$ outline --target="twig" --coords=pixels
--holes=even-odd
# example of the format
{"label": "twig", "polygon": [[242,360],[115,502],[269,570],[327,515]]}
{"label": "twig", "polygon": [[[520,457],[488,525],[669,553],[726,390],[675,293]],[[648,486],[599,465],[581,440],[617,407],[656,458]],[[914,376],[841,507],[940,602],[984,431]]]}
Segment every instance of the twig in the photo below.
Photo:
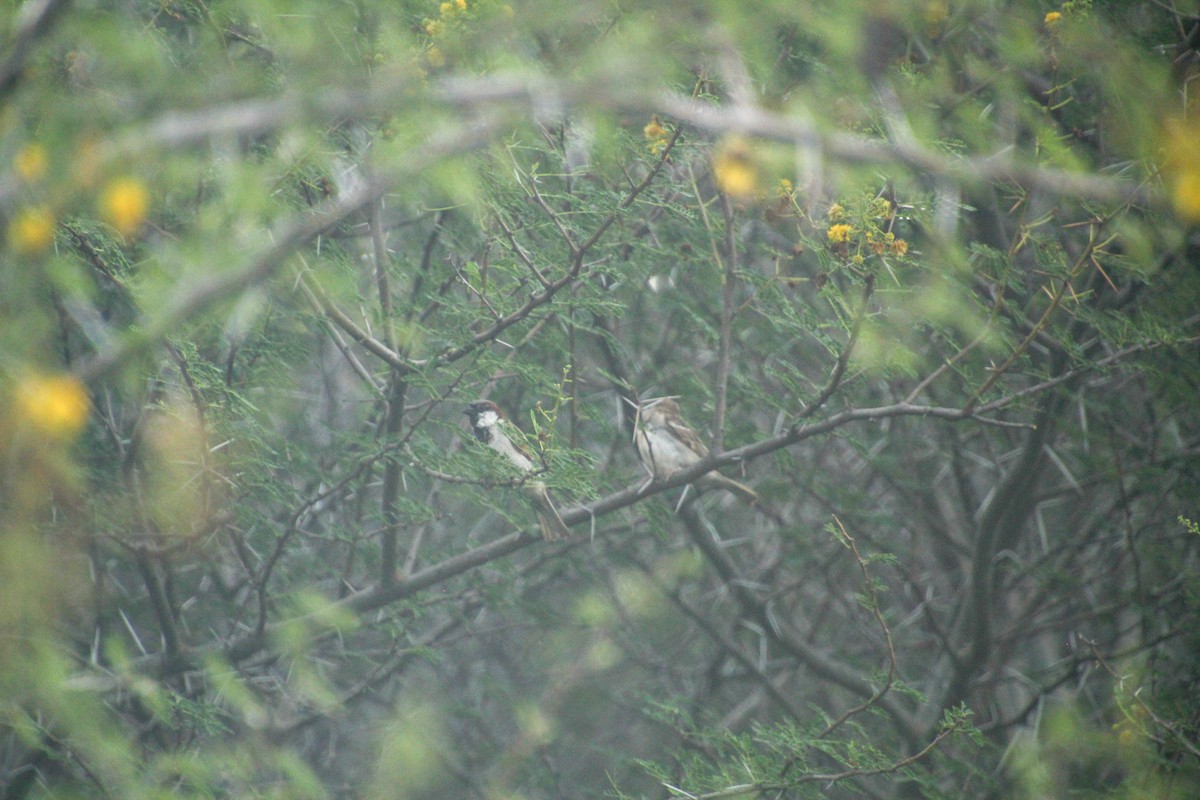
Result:
{"label": "twig", "polygon": [[1047,325],[1053,313],[1059,306],[1074,277],[1083,269],[1095,247],[1095,226],[1089,231],[1089,240],[1084,252],[1061,281],[1049,304],[1031,330],[1001,365],[991,370],[991,373],[981,386],[979,386],[963,406],[964,412],[971,413],[983,395],[1004,375]]}
{"label": "twig", "polygon": [[846,371],[850,357],[857,342],[874,287],[874,276],[868,275],[864,284],[860,304],[853,319],[849,335],[830,374],[825,386],[814,400],[798,414],[798,420],[810,417],[826,403],[838,389]]}
{"label": "twig", "polygon": [[32,0],[19,9],[17,16],[14,35],[8,47],[8,55],[0,66],[0,97],[10,93],[23,73],[34,44],[51,30],[58,17],[70,4],[69,0]]}
{"label": "twig", "polygon": [[869,698],[859,705],[848,710],[828,725],[817,738],[825,738],[852,717],[868,709],[890,690],[894,683],[896,671],[896,654],[890,630],[881,612],[877,594],[865,561],[857,549],[854,539],[849,535],[840,519],[834,514],[833,519],[843,540],[852,552],[862,574],[864,586],[871,603],[871,610],[885,639],[888,662],[888,671],[884,684]]}
{"label": "twig", "polygon": [[856,768],[837,773],[816,773],[801,775],[789,782],[768,782],[737,785],[713,792],[696,795],[691,794],[675,787],[669,787],[683,796],[695,800],[720,800],[727,798],[770,792],[782,792],[804,783],[832,783],[855,777],[862,777],[894,773],[909,766],[925,757],[943,740],[954,732],[952,728],[946,728],[941,731],[924,747],[916,753],[884,767],[872,768]]}
{"label": "twig", "polygon": [[720,193],[720,203],[724,221],[724,250],[725,260],[722,278],[722,305],[719,324],[714,406],[714,418],[711,445],[711,451],[718,453],[722,451],[726,412],[728,383],[730,368],[732,329],[737,262],[737,252],[734,225],[734,210],[727,194]]}
{"label": "twig", "polygon": [[[189,277],[189,281],[170,293],[161,310],[152,317],[139,320],[134,332],[106,344],[76,371],[85,382],[95,381],[109,374],[130,358],[158,343],[183,323],[239,293],[269,280],[295,251],[315,239],[325,231],[366,208],[408,175],[445,156],[471,148],[485,141],[494,126],[486,123],[479,123],[438,137],[430,144],[414,152],[404,162],[407,167],[367,181],[338,198],[331,199],[311,211],[300,214],[281,226],[271,245],[245,264],[231,270]],[[401,362],[393,368],[412,372],[412,366]]]}

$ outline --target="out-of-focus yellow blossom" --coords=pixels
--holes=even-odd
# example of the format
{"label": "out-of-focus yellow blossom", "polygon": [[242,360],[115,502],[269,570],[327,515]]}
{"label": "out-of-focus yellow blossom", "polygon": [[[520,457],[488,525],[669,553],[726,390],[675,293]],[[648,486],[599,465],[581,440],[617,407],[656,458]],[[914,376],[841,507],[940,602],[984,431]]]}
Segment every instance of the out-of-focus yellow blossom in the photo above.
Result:
{"label": "out-of-focus yellow blossom", "polygon": [[77,436],[87,422],[89,411],[88,395],[84,387],[77,378],[69,375],[26,376],[16,385],[14,397],[16,409],[20,419],[45,437],[57,440],[69,440]]}
{"label": "out-of-focus yellow blossom", "polygon": [[442,2],[439,7],[439,12],[442,16],[446,16],[451,14],[455,11],[455,6],[450,2]]}
{"label": "out-of-focus yellow blossom", "polygon": [[445,55],[438,47],[434,46],[428,49],[425,53],[425,58],[428,65],[432,67],[437,68],[444,66],[446,62]]}
{"label": "out-of-focus yellow blossom", "polygon": [[938,35],[941,31],[949,15],[949,8],[947,0],[931,0],[925,4],[922,15],[924,19],[928,33],[932,36]]}
{"label": "out-of-focus yellow blossom", "polygon": [[1177,214],[1188,221],[1195,223],[1200,222],[1200,169],[1192,169],[1186,171],[1175,178],[1171,199]]}
{"label": "out-of-focus yellow blossom", "polygon": [[662,125],[656,115],[643,129],[644,136],[648,143],[648,148],[651,153],[656,155],[660,153],[666,145],[671,132]]}
{"label": "out-of-focus yellow blossom", "polygon": [[52,212],[45,205],[22,209],[10,222],[7,231],[8,240],[13,251],[17,254],[26,256],[39,254],[48,249],[53,241],[56,221]]}
{"label": "out-of-focus yellow blossom", "polygon": [[136,233],[146,217],[149,204],[149,194],[144,184],[134,177],[121,177],[110,182],[101,196],[100,209],[102,217],[123,235],[128,236]]}
{"label": "out-of-focus yellow blossom", "polygon": [[467,0],[455,0],[455,4],[458,10],[466,10],[468,5]]}
{"label": "out-of-focus yellow blossom", "polygon": [[445,31],[445,24],[439,20],[428,20],[425,25],[425,30],[428,35],[432,37],[437,37],[442,35]]}
{"label": "out-of-focus yellow blossom", "polygon": [[1051,28],[1058,24],[1062,20],[1063,16],[1062,12],[1053,11],[1047,13],[1044,18],[1044,25],[1049,28]]}
{"label": "out-of-focus yellow blossom", "polygon": [[44,146],[36,142],[27,144],[16,153],[13,160],[13,167],[18,176],[26,183],[32,183],[42,178],[46,173],[48,166],[48,155]]}
{"label": "out-of-focus yellow blossom", "polygon": [[752,159],[752,153],[747,142],[739,138],[730,138],[722,144],[714,158],[713,165],[714,178],[720,190],[732,197],[743,198],[753,196],[758,186],[757,171]]}
{"label": "out-of-focus yellow blossom", "polygon": [[793,183],[788,179],[784,178],[779,181],[777,188],[781,197],[787,198],[792,196],[795,191]]}
{"label": "out-of-focus yellow blossom", "polygon": [[890,248],[892,253],[897,256],[904,256],[908,250],[908,243],[903,239],[896,239],[890,243]]}
{"label": "out-of-focus yellow blossom", "polygon": [[657,117],[653,117],[651,121],[643,128],[644,137],[649,140],[658,139],[668,136],[669,132],[661,123]]}
{"label": "out-of-focus yellow blossom", "polygon": [[853,229],[852,225],[846,224],[834,224],[827,230],[827,237],[829,241],[835,243],[848,242]]}
{"label": "out-of-focus yellow blossom", "polygon": [[1200,223],[1200,122],[1177,120],[1167,121],[1165,135],[1165,160],[1162,173],[1173,208],[1179,217],[1189,223]]}
{"label": "out-of-focus yellow blossom", "polygon": [[830,220],[837,221],[846,218],[846,210],[840,203],[834,203],[830,208],[827,215]]}

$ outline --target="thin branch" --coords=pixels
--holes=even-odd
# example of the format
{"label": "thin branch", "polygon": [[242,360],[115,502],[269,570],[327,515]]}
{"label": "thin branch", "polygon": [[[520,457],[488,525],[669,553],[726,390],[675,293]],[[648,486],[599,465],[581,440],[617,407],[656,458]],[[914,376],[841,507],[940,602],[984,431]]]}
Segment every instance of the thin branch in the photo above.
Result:
{"label": "thin branch", "polygon": [[656,588],[688,617],[714,642],[725,652],[742,666],[762,687],[775,703],[795,721],[802,722],[806,717],[779,688],[773,683],[771,679],[735,642],[730,639],[702,614],[694,609],[683,597],[678,589],[667,587],[659,576],[647,565],[635,559],[637,565]]}
{"label": "thin branch", "polygon": [[[406,177],[442,158],[475,147],[486,140],[494,126],[485,123],[447,133],[405,159],[405,168],[367,181],[342,195],[287,221],[272,237],[272,244],[249,262],[229,271],[191,276],[171,293],[162,310],[151,317],[139,320],[135,331],[108,343],[78,369],[77,374],[86,382],[95,381],[108,375],[131,358],[153,346],[198,315],[250,288],[269,280],[296,250],[314,240],[325,231],[366,208]],[[393,368],[411,371],[412,367],[402,361]]]}
{"label": "thin branch", "polygon": [[880,692],[848,665],[808,644],[792,626],[772,612],[765,601],[759,598],[741,577],[710,529],[700,517],[693,503],[685,503],[679,513],[691,540],[701,552],[742,607],[744,613],[757,624],[774,643],[815,675],[860,697],[868,698],[886,711],[900,733],[914,746],[921,737],[915,718],[890,695]]}
{"label": "thin branch", "polygon": [[412,363],[423,366],[452,362],[472,352],[481,346],[494,340],[504,331],[528,317],[536,309],[550,302],[560,290],[572,284],[584,271],[584,259],[588,251],[595,245],[624,209],[631,205],[642,192],[649,186],[664,164],[672,146],[678,137],[680,131],[676,131],[655,165],[638,185],[634,186],[582,244],[576,245],[570,237],[566,241],[573,254],[572,266],[563,277],[546,285],[542,291],[531,296],[527,302],[510,314],[494,321],[492,325],[463,344],[450,348],[431,358]]}
{"label": "thin branch", "polygon": [[611,100],[622,107],[651,108],[710,132],[748,135],[795,144],[803,149],[815,151],[824,159],[849,163],[894,166],[899,162],[920,174],[937,176],[963,186],[1011,182],[1057,195],[1093,201],[1147,203],[1150,199],[1143,187],[1128,181],[1044,167],[1032,162],[1021,161],[1006,153],[950,158],[943,152],[924,148],[917,141],[896,142],[845,133],[820,131],[811,118],[795,114],[782,114],[757,106],[718,106],[676,93],[662,93],[652,99],[630,93]]}
{"label": "thin branch", "polygon": [[849,535],[840,519],[834,514],[833,519],[841,538],[851,550],[862,575],[865,590],[870,601],[870,609],[885,639],[888,662],[888,672],[884,682],[871,697],[867,698],[862,704],[848,710],[832,722],[817,737],[825,738],[852,717],[866,710],[872,706],[890,690],[894,683],[896,672],[896,654],[889,626],[883,617],[875,587],[864,560],[858,550],[854,539]]}
{"label": "thin branch", "polygon": [[690,800],[721,800],[728,798],[771,792],[783,792],[803,783],[832,783],[855,777],[863,777],[895,773],[917,762],[926,756],[942,741],[954,732],[954,728],[945,728],[938,733],[926,746],[916,753],[884,767],[872,768],[856,768],[837,773],[815,773],[802,775],[789,782],[768,782],[737,785],[713,792],[698,795],[685,792],[677,787],[668,786],[669,789]]}
{"label": "thin branch", "polygon": [[727,392],[730,367],[733,317],[736,311],[734,297],[736,280],[737,254],[733,207],[728,195],[722,192],[719,197],[724,223],[724,271],[722,277],[722,304],[719,323],[717,364],[715,381],[714,418],[711,445],[711,450],[718,453],[722,451],[727,401]]}
{"label": "thin branch", "polygon": [[1059,306],[1072,281],[1086,265],[1095,247],[1095,236],[1096,230],[1093,226],[1089,232],[1089,240],[1084,252],[1072,267],[1067,276],[1063,277],[1058,288],[1047,307],[1027,335],[1000,366],[993,369],[983,384],[976,389],[964,405],[962,410],[969,412],[973,410],[981,398],[1011,367],[1032,342],[1047,326],[1052,315]]}
{"label": "thin branch", "polygon": [[383,341],[390,350],[397,351],[394,328],[392,297],[388,272],[390,259],[387,248],[386,236],[382,223],[383,196],[370,203],[369,222],[374,259],[376,285],[378,294],[383,332]]}
{"label": "thin branch", "polygon": [[873,276],[868,275],[864,284],[860,304],[854,316],[846,343],[843,347],[824,387],[815,399],[800,412],[797,418],[802,419],[810,417],[826,403],[838,389],[848,366],[850,357],[860,335],[862,323],[866,316],[869,303],[875,285]]}
{"label": "thin branch", "polygon": [[[964,414],[962,409],[915,405],[901,402],[886,406],[845,410],[820,421],[794,425],[781,433],[708,458],[663,480],[646,484],[639,482],[590,503],[562,511],[562,519],[569,526],[592,520],[644,501],[649,497],[693,482],[713,469],[758,458],[856,422],[877,422],[883,419],[912,416],[932,418],[953,422],[969,419],[1003,425],[1018,424],[986,420],[976,415]],[[444,581],[542,541],[540,536],[531,531],[518,531],[405,577],[386,587],[377,586],[359,590],[334,605],[360,614],[380,608],[423,591]],[[267,625],[265,630],[246,634],[222,647],[197,648],[173,660],[152,656],[135,660],[134,665],[143,669],[157,669],[166,675],[193,669],[207,652],[220,651],[232,662],[238,662],[260,652],[269,645],[269,636],[275,625]],[[859,686],[862,696],[869,696],[874,690],[865,684]],[[829,667],[839,680],[846,680],[836,667]]]}
{"label": "thin branch", "polygon": [[62,12],[70,6],[70,0],[30,0],[22,5],[17,14],[14,36],[8,47],[8,54],[0,65],[0,97],[8,95],[16,85],[24,72],[26,64],[36,42],[47,35]]}
{"label": "thin branch", "polygon": [[[346,333],[366,350],[377,357],[394,370],[412,371],[416,368],[411,363],[390,347],[364,330],[340,309],[316,281],[306,276],[307,265],[295,268],[297,284],[315,310],[325,315],[329,321]],[[305,262],[301,256],[301,264]]]}

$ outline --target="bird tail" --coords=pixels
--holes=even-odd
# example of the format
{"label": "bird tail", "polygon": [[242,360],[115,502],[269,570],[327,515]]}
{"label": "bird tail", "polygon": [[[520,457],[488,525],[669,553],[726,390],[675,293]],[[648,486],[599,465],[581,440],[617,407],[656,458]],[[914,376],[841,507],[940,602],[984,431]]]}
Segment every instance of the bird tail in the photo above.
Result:
{"label": "bird tail", "polygon": [[530,493],[538,510],[539,516],[539,524],[545,541],[554,541],[569,538],[570,532],[553,503],[545,486],[530,486]]}
{"label": "bird tail", "polygon": [[748,486],[722,474],[714,472],[703,477],[702,482],[713,488],[722,488],[732,493],[740,500],[748,505],[757,505],[759,498],[758,493]]}

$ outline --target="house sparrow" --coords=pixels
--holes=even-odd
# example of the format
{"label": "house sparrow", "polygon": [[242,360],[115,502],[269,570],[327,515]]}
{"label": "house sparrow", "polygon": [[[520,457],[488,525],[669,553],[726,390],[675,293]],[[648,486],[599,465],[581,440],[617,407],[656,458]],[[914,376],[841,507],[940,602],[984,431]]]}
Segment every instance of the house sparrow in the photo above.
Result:
{"label": "house sparrow", "polygon": [[[468,417],[476,438],[493,450],[501,454],[515,467],[526,474],[533,471],[534,463],[529,453],[509,434],[513,424],[496,404],[487,400],[480,400],[466,407],[464,412]],[[544,483],[537,480],[529,480],[523,487],[538,509],[540,525],[544,540],[551,541],[568,537],[570,533],[554,506]]]}
{"label": "house sparrow", "polygon": [[[645,401],[639,405],[634,434],[634,440],[643,465],[657,479],[664,479],[678,471],[693,466],[708,455],[708,449],[698,436],[682,419],[678,403],[671,397]],[[697,482],[703,487],[726,489],[748,504],[756,504],[758,494],[750,487],[716,472],[704,474]]]}

